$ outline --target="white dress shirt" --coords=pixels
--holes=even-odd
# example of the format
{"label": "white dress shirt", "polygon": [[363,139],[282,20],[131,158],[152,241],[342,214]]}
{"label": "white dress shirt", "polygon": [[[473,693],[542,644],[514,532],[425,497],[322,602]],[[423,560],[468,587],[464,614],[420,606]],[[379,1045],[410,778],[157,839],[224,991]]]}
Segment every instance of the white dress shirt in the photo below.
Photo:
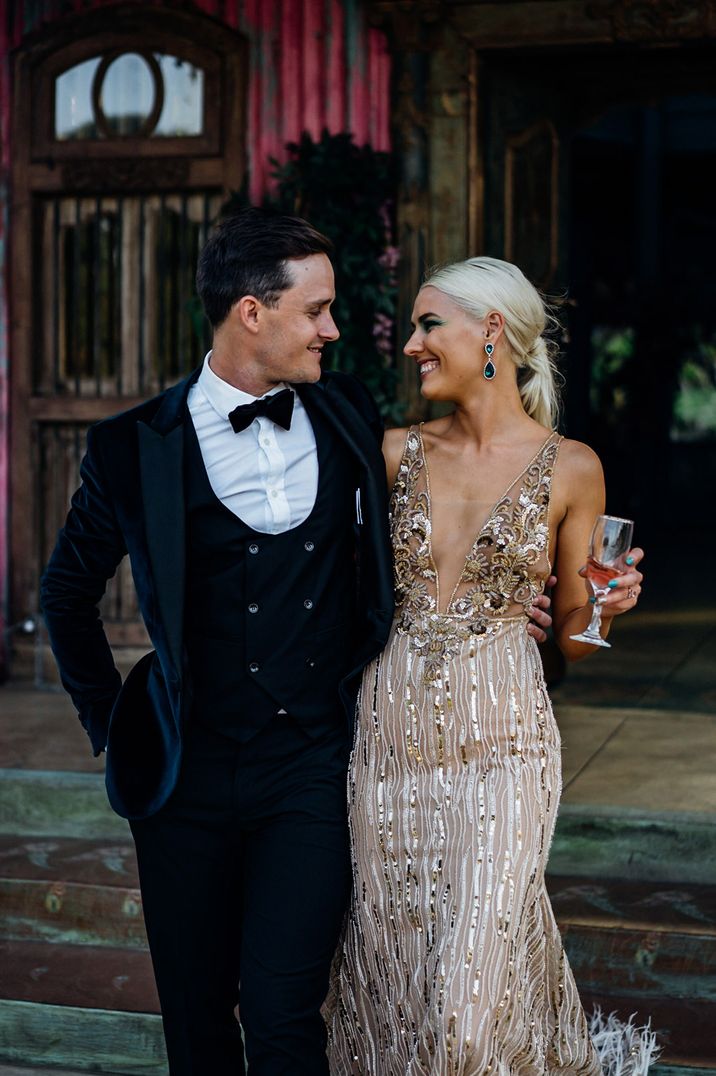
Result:
{"label": "white dress shirt", "polygon": [[[205,358],[201,373],[189,391],[188,405],[211,487],[216,495],[227,508],[256,531],[274,534],[295,528],[308,517],[314,506],[318,487],[318,462],[315,435],[304,406],[294,389],[294,407],[290,430],[285,430],[265,416],[259,416],[243,431],[235,433],[227,416],[238,405],[252,403],[256,398],[233,386],[216,375],[210,367],[211,351]],[[288,386],[281,384],[271,391],[270,395]]]}

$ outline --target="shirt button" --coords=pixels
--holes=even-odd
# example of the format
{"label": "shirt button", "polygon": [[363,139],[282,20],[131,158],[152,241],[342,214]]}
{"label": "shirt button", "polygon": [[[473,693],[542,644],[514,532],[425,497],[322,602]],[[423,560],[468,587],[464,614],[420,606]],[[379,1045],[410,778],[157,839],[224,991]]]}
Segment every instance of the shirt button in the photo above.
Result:
{"label": "shirt button", "polygon": [[269,437],[264,437],[262,440],[262,444],[264,447],[268,447],[271,445],[271,441]]}
{"label": "shirt button", "polygon": [[249,671],[252,673],[257,673],[259,670],[259,664],[255,662],[251,662],[249,665]]}
{"label": "shirt button", "polygon": [[248,605],[248,611],[253,614],[257,613],[259,609],[259,604],[253,602]]}
{"label": "shirt button", "polygon": [[249,553],[252,554],[257,554],[259,551],[259,545],[255,543],[251,543],[248,548],[249,548]]}
{"label": "shirt button", "polygon": [[309,540],[304,543],[304,547],[306,551],[313,551],[315,547],[314,542],[310,540]]}
{"label": "shirt button", "polygon": [[276,489],[272,489],[268,492],[270,492],[270,496],[274,498],[278,495],[278,491]]}
{"label": "shirt button", "polygon": [[306,609],[309,610],[313,608],[313,601],[310,599],[305,599],[303,604]]}

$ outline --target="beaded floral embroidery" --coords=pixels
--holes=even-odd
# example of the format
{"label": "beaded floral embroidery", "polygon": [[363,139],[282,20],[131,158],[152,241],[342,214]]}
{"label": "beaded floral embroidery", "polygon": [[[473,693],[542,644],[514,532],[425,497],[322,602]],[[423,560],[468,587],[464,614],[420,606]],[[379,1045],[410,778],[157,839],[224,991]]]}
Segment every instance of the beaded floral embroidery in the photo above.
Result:
{"label": "beaded floral embroidery", "polygon": [[553,472],[561,437],[553,433],[492,509],[467,554],[463,571],[444,612],[438,610],[438,580],[431,548],[432,527],[431,504],[424,447],[419,427],[410,427],[392,494],[390,508],[394,561],[395,595],[399,612],[398,630],[411,636],[414,650],[424,659],[425,682],[434,682],[446,661],[455,656],[465,639],[492,634],[502,618],[521,614],[541,592],[549,571],[548,552],[549,533],[548,514]]}

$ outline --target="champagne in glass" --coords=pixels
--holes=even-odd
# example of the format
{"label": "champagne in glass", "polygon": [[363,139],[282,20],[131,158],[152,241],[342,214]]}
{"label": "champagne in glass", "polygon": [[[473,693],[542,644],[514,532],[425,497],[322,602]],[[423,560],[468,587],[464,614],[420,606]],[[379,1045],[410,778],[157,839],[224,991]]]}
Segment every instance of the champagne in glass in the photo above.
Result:
{"label": "champagne in glass", "polygon": [[625,559],[631,547],[633,531],[633,521],[605,515],[599,515],[596,520],[591,536],[587,561],[587,577],[593,591],[595,599],[591,620],[587,628],[581,633],[569,637],[577,641],[604,647],[611,647],[609,643],[601,637],[601,605],[610,591],[609,582],[626,572]]}

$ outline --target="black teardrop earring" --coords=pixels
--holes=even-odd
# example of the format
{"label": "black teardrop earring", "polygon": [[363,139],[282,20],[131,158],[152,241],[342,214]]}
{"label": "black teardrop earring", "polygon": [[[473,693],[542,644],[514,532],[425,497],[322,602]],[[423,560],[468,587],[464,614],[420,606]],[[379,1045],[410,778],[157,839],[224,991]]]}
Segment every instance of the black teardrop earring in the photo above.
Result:
{"label": "black teardrop earring", "polygon": [[494,345],[490,342],[486,342],[484,346],[484,350],[487,356],[487,360],[485,363],[483,370],[483,375],[486,380],[491,380],[495,377],[496,369],[491,359],[494,349]]}

